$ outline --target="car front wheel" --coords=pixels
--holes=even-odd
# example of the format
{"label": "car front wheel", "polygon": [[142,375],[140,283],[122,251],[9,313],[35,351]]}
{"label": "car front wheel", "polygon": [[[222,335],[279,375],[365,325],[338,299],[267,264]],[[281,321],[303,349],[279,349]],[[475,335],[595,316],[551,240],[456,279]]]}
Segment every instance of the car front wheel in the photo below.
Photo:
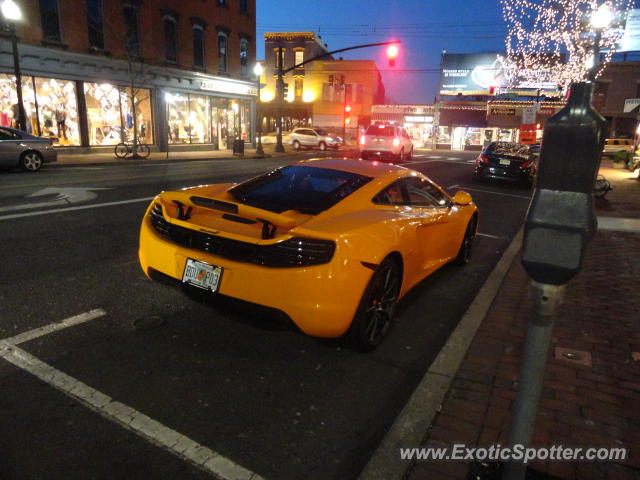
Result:
{"label": "car front wheel", "polygon": [[297,140],[296,139],[293,143],[293,146],[294,150],[300,150],[301,146],[300,142]]}
{"label": "car front wheel", "polygon": [[321,151],[325,151],[326,149],[326,143],[322,141],[321,141],[318,146]]}
{"label": "car front wheel", "polygon": [[402,280],[401,269],[397,261],[388,256],[377,268],[367,286],[348,332],[351,341],[354,347],[362,351],[371,351],[379,345],[389,332],[394,322],[395,311],[399,296]]}
{"label": "car front wheel", "polygon": [[476,234],[477,218],[475,215],[469,222],[466,229],[459,252],[455,259],[454,259],[453,263],[457,265],[465,265],[469,263],[471,255],[472,249]]}
{"label": "car front wheel", "polygon": [[34,172],[38,170],[42,167],[43,161],[42,157],[39,152],[34,151],[30,151],[22,154],[20,161],[20,165],[23,170],[27,171]]}

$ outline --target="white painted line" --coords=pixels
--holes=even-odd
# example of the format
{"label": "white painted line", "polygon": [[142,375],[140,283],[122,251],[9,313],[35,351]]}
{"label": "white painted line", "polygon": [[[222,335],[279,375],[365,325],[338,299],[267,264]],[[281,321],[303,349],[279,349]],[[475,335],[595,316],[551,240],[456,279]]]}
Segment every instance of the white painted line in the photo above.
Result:
{"label": "white painted line", "polygon": [[503,239],[506,237],[502,237],[488,234],[480,233],[476,233],[476,235],[489,238],[498,239]]}
{"label": "white painted line", "polygon": [[14,365],[28,372],[109,420],[117,424],[199,468],[223,480],[259,480],[261,477],[208,448],[173,430],[130,407],[121,403],[45,363],[23,350],[5,341],[0,341],[0,356]]}
{"label": "white painted line", "polygon": [[261,477],[206,447],[171,429],[128,406],[121,403],[45,363],[16,345],[69,327],[81,324],[106,315],[106,311],[102,309],[95,309],[58,322],[34,329],[0,341],[0,356],[14,365],[28,372],[109,420],[135,433],[150,442],[164,449],[223,480],[259,480]]}
{"label": "white painted line", "polygon": [[481,192],[498,195],[519,198],[521,198],[529,200],[531,198],[530,196],[511,194],[493,191],[489,190],[479,189],[471,187],[466,186],[462,186],[459,188],[462,188],[466,190]]}
{"label": "white painted line", "polygon": [[156,197],[146,197],[144,198],[140,198],[120,201],[110,202],[80,206],[39,211],[19,214],[15,214],[0,216],[0,221],[5,220],[27,217],[52,214],[73,211],[105,207],[146,201],[147,202]]}
{"label": "white painted line", "polygon": [[422,441],[455,377],[457,371],[481,323],[487,314],[512,263],[521,246],[523,237],[523,229],[521,227],[468,308],[458,325],[442,348],[399,415],[359,476],[358,480],[402,480],[413,463],[400,458],[400,448],[417,447],[421,445]]}
{"label": "white painted line", "polygon": [[3,340],[5,342],[12,345],[17,345],[54,332],[73,326],[81,324],[106,315],[106,311],[102,309],[96,309],[68,318],[57,323],[50,324],[46,326],[34,329]]}
{"label": "white painted line", "polygon": [[605,230],[640,233],[640,219],[615,217],[601,217],[597,217],[598,225],[598,230]]}

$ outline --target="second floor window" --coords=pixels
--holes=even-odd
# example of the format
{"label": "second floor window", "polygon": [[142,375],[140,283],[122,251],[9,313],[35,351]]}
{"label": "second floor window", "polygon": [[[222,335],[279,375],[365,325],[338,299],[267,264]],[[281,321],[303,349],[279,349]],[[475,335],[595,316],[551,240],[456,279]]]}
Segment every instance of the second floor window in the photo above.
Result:
{"label": "second floor window", "polygon": [[218,33],[218,71],[221,73],[227,73],[227,60],[228,40],[226,34],[222,33]]}
{"label": "second floor window", "polygon": [[198,69],[204,69],[204,34],[202,26],[198,25],[193,25],[193,43],[194,63],[194,67]]}
{"label": "second floor window", "polygon": [[240,40],[240,59],[241,73],[244,77],[248,74],[249,60],[248,56],[249,54],[249,44],[248,40],[244,38]]}
{"label": "second floor window", "polygon": [[62,41],[59,18],[58,0],[40,0],[40,8],[42,31],[43,39],[46,40],[60,42]]}
{"label": "second floor window", "polygon": [[133,4],[125,4],[123,7],[123,12],[125,32],[125,45],[127,53],[134,55],[139,55],[140,51],[139,44],[138,21],[138,7]]}
{"label": "second floor window", "polygon": [[[298,50],[299,51],[295,51],[295,54],[294,65],[298,65],[304,61],[304,51]],[[304,67],[299,67],[302,68]]]}
{"label": "second floor window", "polygon": [[177,62],[177,38],[176,19],[171,16],[166,16],[164,19],[165,52],[165,57],[168,62]]}
{"label": "second floor window", "polygon": [[104,50],[103,14],[103,7],[102,0],[87,0],[86,3],[89,39],[89,45],[93,48],[101,50]]}

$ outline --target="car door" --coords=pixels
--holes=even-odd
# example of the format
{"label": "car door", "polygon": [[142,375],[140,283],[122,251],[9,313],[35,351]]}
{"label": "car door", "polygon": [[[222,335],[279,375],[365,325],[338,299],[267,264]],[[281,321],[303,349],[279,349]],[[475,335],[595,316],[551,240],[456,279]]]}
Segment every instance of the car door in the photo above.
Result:
{"label": "car door", "polygon": [[402,184],[404,188],[405,204],[412,208],[415,221],[416,238],[419,251],[420,265],[423,270],[432,270],[447,262],[452,257],[452,253],[457,247],[452,234],[456,228],[452,222],[455,218],[452,211],[452,201],[431,182],[424,178],[416,176],[403,179]]}
{"label": "car door", "polygon": [[21,138],[18,134],[10,130],[4,128],[0,128],[0,165],[5,166],[17,165],[23,147],[20,146]]}

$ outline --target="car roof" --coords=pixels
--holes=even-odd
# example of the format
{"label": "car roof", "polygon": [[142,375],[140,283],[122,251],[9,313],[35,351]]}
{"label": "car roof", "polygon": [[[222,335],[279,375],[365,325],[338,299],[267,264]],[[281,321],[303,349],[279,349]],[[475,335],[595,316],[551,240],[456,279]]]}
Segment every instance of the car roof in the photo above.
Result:
{"label": "car roof", "polygon": [[410,172],[406,168],[396,165],[387,163],[357,159],[329,158],[317,158],[300,161],[292,165],[301,165],[345,171],[375,178],[381,177],[393,172],[400,173]]}

